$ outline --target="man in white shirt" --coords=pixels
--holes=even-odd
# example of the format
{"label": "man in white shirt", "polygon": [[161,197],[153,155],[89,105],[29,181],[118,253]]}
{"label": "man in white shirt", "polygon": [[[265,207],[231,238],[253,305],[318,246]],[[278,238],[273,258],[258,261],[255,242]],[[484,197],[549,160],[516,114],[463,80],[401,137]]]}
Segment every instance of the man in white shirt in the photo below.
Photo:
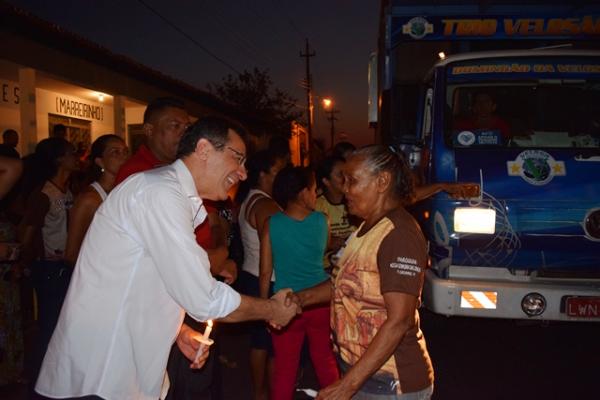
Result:
{"label": "man in white shirt", "polygon": [[[271,299],[265,300],[240,295],[227,285],[217,281],[211,276],[206,252],[195,242],[194,229],[207,217],[201,198],[220,200],[225,199],[230,188],[246,178],[245,163],[245,145],[235,126],[220,118],[209,117],[200,120],[187,130],[179,143],[178,160],[169,166],[134,175],[114,189],[98,210],[83,243],[60,318],[47,351],[36,387],[37,393],[54,398],[72,398],[92,395],[104,399],[158,399],[170,348],[179,333],[185,312],[199,320],[218,319],[228,322],[263,319],[276,326],[286,325],[297,312],[295,306],[284,306],[286,291],[282,290]],[[180,347],[186,356],[193,360],[199,345],[184,328],[180,335]]]}

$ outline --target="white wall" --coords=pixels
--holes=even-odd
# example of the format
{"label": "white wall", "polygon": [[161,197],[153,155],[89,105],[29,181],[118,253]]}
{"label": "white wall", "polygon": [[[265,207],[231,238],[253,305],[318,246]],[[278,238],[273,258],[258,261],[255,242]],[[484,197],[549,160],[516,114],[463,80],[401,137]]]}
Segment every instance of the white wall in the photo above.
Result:
{"label": "white wall", "polygon": [[[53,92],[44,89],[36,88],[36,95],[37,119],[37,130],[38,141],[43,139],[49,136],[48,128],[48,114],[55,114],[91,121],[91,140],[92,142],[98,137],[107,133],[113,133],[114,128],[113,117],[114,119],[113,106],[108,106],[102,103],[83,99],[61,93]],[[64,107],[60,107],[60,99],[74,102],[80,106],[82,105],[94,107],[100,107],[100,112],[95,118],[80,107],[69,113]]]}
{"label": "white wall", "polygon": [[143,121],[143,115],[146,108],[145,106],[141,106],[137,107],[127,107],[125,111],[126,117],[126,123],[127,125],[132,124],[141,124]]}

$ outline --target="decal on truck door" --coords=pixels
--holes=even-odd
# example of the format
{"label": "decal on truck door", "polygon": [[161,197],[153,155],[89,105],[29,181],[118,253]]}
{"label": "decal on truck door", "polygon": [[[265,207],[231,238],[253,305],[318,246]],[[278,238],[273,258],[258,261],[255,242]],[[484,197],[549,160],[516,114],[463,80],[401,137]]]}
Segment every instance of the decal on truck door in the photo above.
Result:
{"label": "decal on truck door", "polygon": [[556,161],[551,155],[544,151],[540,150],[527,150],[520,153],[514,161],[507,161],[508,176],[521,176],[527,182],[533,185],[540,186],[545,185],[551,181],[556,176],[566,176],[566,169],[563,161]]}

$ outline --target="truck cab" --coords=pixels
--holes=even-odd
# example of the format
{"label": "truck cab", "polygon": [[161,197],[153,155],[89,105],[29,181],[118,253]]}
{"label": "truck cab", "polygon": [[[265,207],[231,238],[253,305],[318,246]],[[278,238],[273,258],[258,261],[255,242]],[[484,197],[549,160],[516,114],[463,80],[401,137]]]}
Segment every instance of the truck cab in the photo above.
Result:
{"label": "truck cab", "polygon": [[480,193],[469,199],[455,201],[443,193],[417,205],[414,211],[429,238],[432,269],[428,271],[424,297],[425,305],[435,312],[444,314],[508,318],[538,318],[556,320],[593,319],[600,317],[600,184],[600,172],[600,51],[555,50],[503,51],[464,54],[446,58],[435,65],[429,76],[422,113],[423,144],[419,171],[425,183],[446,182],[476,182],[480,184]]}
{"label": "truck cab", "polygon": [[490,3],[487,8],[465,3],[439,6],[383,0],[377,66],[371,66],[377,73],[377,91],[370,104],[377,104],[377,131],[380,141],[404,149],[420,185],[479,182],[480,191],[464,199],[453,199],[443,192],[417,204],[412,209],[430,243],[431,268],[427,271],[423,299],[424,305],[438,314],[498,318],[600,321],[600,145],[600,9],[582,3],[576,6],[528,2],[524,6]]}

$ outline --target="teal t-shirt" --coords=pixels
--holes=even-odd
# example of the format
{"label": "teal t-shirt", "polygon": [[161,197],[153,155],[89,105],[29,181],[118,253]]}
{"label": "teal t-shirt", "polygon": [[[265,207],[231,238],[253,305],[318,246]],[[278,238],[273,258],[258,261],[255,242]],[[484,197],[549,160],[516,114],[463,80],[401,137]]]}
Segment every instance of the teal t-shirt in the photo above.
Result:
{"label": "teal t-shirt", "polygon": [[322,212],[313,212],[301,221],[290,218],[282,212],[278,212],[270,218],[269,226],[275,276],[274,290],[277,291],[283,288],[290,288],[295,291],[301,290],[318,284],[329,278],[324,268],[323,257],[327,245],[328,235],[327,219]]}

